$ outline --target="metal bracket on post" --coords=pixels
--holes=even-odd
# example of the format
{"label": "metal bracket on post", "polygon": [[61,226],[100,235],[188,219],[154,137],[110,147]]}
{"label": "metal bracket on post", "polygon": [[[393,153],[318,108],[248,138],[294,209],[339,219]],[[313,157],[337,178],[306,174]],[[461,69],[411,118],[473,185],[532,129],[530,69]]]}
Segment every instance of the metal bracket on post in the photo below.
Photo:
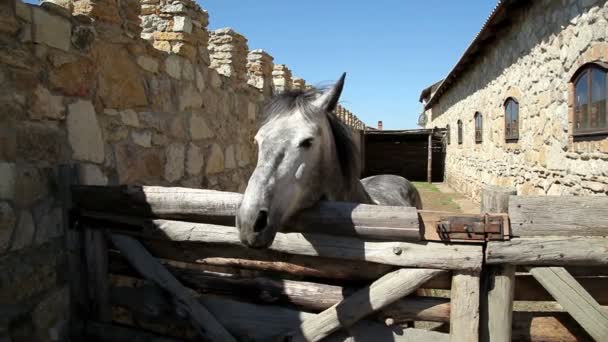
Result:
{"label": "metal bracket on post", "polygon": [[481,241],[500,240],[508,240],[507,228],[508,224],[508,216],[501,214],[486,214],[481,216],[455,216],[441,217],[437,225],[437,231],[441,239],[446,241],[453,240],[477,240]]}

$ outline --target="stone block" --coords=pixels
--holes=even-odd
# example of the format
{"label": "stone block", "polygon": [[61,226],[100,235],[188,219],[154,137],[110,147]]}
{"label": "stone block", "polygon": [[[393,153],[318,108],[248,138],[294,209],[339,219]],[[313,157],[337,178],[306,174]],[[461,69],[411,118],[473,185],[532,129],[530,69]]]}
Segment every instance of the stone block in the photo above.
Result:
{"label": "stone block", "polygon": [[198,114],[192,114],[190,121],[190,135],[193,140],[197,140],[210,138],[214,136],[214,132],[209,128],[205,119],[202,115]]}
{"label": "stone block", "polygon": [[16,220],[15,213],[11,205],[7,202],[0,202],[0,254],[3,254],[9,248],[11,236],[15,226]]}
{"label": "stone block", "polygon": [[61,120],[65,118],[65,107],[63,104],[63,97],[61,96],[52,95],[45,87],[39,85],[34,92],[33,101],[30,111],[30,118],[39,120],[42,119]]}
{"label": "stone block", "polygon": [[68,134],[68,139],[73,152],[73,158],[77,160],[88,161],[99,163],[103,162],[104,158],[104,143],[101,131],[94,108],[91,102],[82,100],[78,100],[68,106],[67,128]]}
{"label": "stone block", "polygon": [[168,75],[174,78],[179,79],[181,78],[182,68],[183,61],[181,57],[175,55],[171,55],[166,59],[165,64],[165,69]]}
{"label": "stone block", "polygon": [[139,119],[137,114],[134,110],[130,109],[126,109],[128,110],[121,111],[120,114],[121,119],[122,123],[126,125],[126,126],[135,127],[140,127],[140,124]]}
{"label": "stone block", "polygon": [[66,286],[54,290],[43,299],[35,308],[32,313],[32,320],[38,336],[43,341],[65,341],[68,337],[68,321],[70,314],[70,292],[68,287]]}
{"label": "stone block", "polygon": [[62,210],[57,207],[52,207],[52,203],[49,201],[38,204],[34,210],[34,217],[37,223],[37,227],[34,239],[35,244],[39,245],[50,241],[63,235],[63,223]]}
{"label": "stone block", "polygon": [[151,72],[156,73],[158,72],[159,64],[157,59],[147,56],[142,56],[144,55],[137,57],[137,62],[140,67],[145,70]]}
{"label": "stone block", "polygon": [[182,78],[185,80],[189,81],[193,81],[195,78],[194,69],[192,63],[188,60],[184,60],[182,71]]}
{"label": "stone block", "polygon": [[198,175],[201,173],[204,162],[204,155],[203,151],[200,147],[196,145],[191,143],[188,149],[186,163],[186,170],[189,175]]}
{"label": "stone block", "polygon": [[152,133],[149,131],[132,131],[131,134],[131,138],[134,143],[142,147],[151,147],[152,143]]}
{"label": "stone block", "polygon": [[0,259],[0,269],[4,270],[0,274],[0,302],[5,303],[17,303],[42,294],[46,291],[55,286],[57,282],[57,273],[58,261],[62,256],[62,245],[58,242],[54,242],[34,248],[27,248],[11,253]]}
{"label": "stone block", "polygon": [[235,150],[234,145],[231,145],[226,148],[224,160],[225,160],[225,168],[228,169],[232,169],[236,168]]}
{"label": "stone block", "polygon": [[207,160],[205,170],[206,174],[215,174],[224,171],[225,167],[224,166],[224,154],[221,148],[218,144],[214,143],[210,148],[208,154],[209,156]]}
{"label": "stone block", "polygon": [[164,175],[165,155],[164,150],[159,148],[154,148],[144,149],[128,144],[123,143],[115,145],[115,155],[117,171],[120,184],[129,184],[147,182],[157,182],[162,179]]}
{"label": "stone block", "polygon": [[173,17],[173,31],[177,32],[181,32],[192,33],[192,21],[190,17],[184,16],[175,16],[177,17]]}
{"label": "stone block", "polygon": [[170,123],[169,132],[171,137],[181,139],[179,140],[184,140],[188,138],[187,124],[183,115],[177,115],[172,119]]}
{"label": "stone block", "polygon": [[35,231],[35,224],[32,216],[30,212],[26,210],[21,210],[19,217],[19,221],[14,236],[11,246],[11,250],[14,251],[30,246],[32,244]]}
{"label": "stone block", "polygon": [[48,169],[41,169],[31,165],[19,165],[18,170],[18,176],[15,185],[15,202],[22,207],[28,207],[45,198],[49,195],[50,189],[52,183],[51,174]]}
{"label": "stone block", "polygon": [[31,122],[23,122],[18,126],[17,133],[17,154],[26,160],[39,161],[58,162],[64,158],[64,146],[65,136],[63,131],[57,126],[51,123]]}
{"label": "stone block", "polygon": [[78,59],[64,63],[54,67],[49,70],[49,81],[51,89],[59,91],[67,96],[72,96],[85,97],[89,95],[95,82],[96,68],[93,64],[92,61],[86,58],[78,58]]}
{"label": "stone block", "polygon": [[184,57],[191,61],[195,61],[197,53],[197,49],[192,45],[188,43],[182,42],[174,42],[171,47],[171,51],[176,54]]}
{"label": "stone block", "polygon": [[166,180],[170,182],[174,182],[178,180],[183,177],[184,173],[185,152],[185,148],[183,144],[177,143],[172,143],[167,147],[166,152],[166,158],[165,171],[164,176]]}
{"label": "stone block", "polygon": [[138,70],[138,66],[132,59],[128,52],[122,46],[107,44],[98,44],[95,53],[99,66],[99,75],[98,94],[105,107],[121,109],[126,108],[131,108],[148,105],[144,84],[144,80]]}
{"label": "stone block", "polygon": [[201,108],[203,103],[202,95],[198,91],[195,86],[191,83],[183,88],[179,95],[179,110],[182,111]]}
{"label": "stone block", "polygon": [[0,162],[0,181],[0,199],[5,200],[13,200],[15,197],[16,175],[16,167],[15,163]]}
{"label": "stone block", "polygon": [[33,38],[36,43],[41,43],[65,51],[69,50],[71,42],[71,25],[70,21],[62,17],[48,13],[44,9],[37,7],[33,7]]}
{"label": "stone block", "polygon": [[99,186],[108,185],[108,179],[99,166],[94,164],[80,164],[79,173],[79,184],[86,185],[95,185]]}

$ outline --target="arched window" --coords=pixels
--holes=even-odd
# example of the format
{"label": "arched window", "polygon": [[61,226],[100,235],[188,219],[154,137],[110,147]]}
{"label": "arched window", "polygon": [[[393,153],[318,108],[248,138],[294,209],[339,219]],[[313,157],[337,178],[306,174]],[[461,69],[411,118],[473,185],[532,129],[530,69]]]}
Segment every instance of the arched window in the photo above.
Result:
{"label": "arched window", "polygon": [[450,125],[448,125],[450,124],[446,125],[446,141],[448,145],[451,143],[451,136]]}
{"label": "arched window", "polygon": [[505,109],[505,137],[506,141],[514,141],[518,140],[519,136],[519,104],[515,99],[510,97],[506,100],[504,105]]}
{"label": "arched window", "polygon": [[582,135],[596,133],[608,133],[608,111],[606,110],[607,100],[607,88],[606,84],[607,70],[604,65],[596,64],[587,64],[576,72],[574,80],[574,88],[575,94],[574,98],[573,133]]}
{"label": "arched window", "polygon": [[483,117],[481,113],[477,112],[476,112],[474,116],[475,126],[475,141],[476,143],[480,143],[482,142],[483,124]]}
{"label": "arched window", "polygon": [[458,140],[458,144],[461,145],[463,140],[463,132],[462,121],[460,120],[458,120],[457,125]]}

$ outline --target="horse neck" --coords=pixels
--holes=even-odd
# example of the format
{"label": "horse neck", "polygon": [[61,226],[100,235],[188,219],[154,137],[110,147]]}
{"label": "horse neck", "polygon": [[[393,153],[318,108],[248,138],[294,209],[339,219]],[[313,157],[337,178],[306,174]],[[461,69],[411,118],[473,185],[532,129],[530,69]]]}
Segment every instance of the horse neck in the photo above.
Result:
{"label": "horse neck", "polygon": [[324,177],[327,198],[331,200],[357,203],[370,204],[374,203],[370,196],[359,179],[354,177],[351,180],[344,176],[340,166],[337,162],[336,150],[334,144],[326,144],[330,147],[326,153],[330,157],[326,159],[326,163],[330,163],[325,169]]}

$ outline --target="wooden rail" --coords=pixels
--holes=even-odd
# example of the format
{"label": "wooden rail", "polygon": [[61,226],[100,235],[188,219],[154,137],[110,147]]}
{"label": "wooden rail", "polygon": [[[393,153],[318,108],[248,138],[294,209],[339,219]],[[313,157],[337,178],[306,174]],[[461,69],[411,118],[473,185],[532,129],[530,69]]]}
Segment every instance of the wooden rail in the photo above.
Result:
{"label": "wooden rail", "polygon": [[[255,250],[242,247],[233,223],[241,195],[216,191],[157,187],[93,187],[77,186],[72,188],[74,232],[83,231],[85,261],[81,267],[87,281],[88,294],[85,332],[102,340],[156,339],[166,341],[189,340],[196,334],[206,340],[289,339],[294,341],[345,340],[352,336],[358,341],[507,341],[523,337],[530,340],[551,340],[551,334],[561,334],[563,340],[608,339],[607,295],[605,289],[608,284],[608,221],[604,198],[575,198],[576,208],[571,215],[546,213],[564,209],[562,202],[549,198],[520,198],[498,188],[488,189],[484,212],[498,213],[504,217],[504,241],[485,241],[487,215],[451,216],[447,213],[417,211],[413,208],[391,207],[324,202],[300,215],[289,232],[279,233],[268,250]],[[513,312],[513,302],[520,300],[557,300],[562,310],[529,321],[534,313]],[[449,323],[449,334],[402,327],[412,321],[430,321]],[[414,294],[417,289],[450,290],[448,297],[425,297]],[[443,223],[455,223],[449,230],[455,233],[447,241],[436,229]],[[133,319],[117,316],[116,307],[128,311]],[[129,324],[132,328],[113,329],[115,323]],[[551,324],[552,329],[543,329],[541,324]]]}

